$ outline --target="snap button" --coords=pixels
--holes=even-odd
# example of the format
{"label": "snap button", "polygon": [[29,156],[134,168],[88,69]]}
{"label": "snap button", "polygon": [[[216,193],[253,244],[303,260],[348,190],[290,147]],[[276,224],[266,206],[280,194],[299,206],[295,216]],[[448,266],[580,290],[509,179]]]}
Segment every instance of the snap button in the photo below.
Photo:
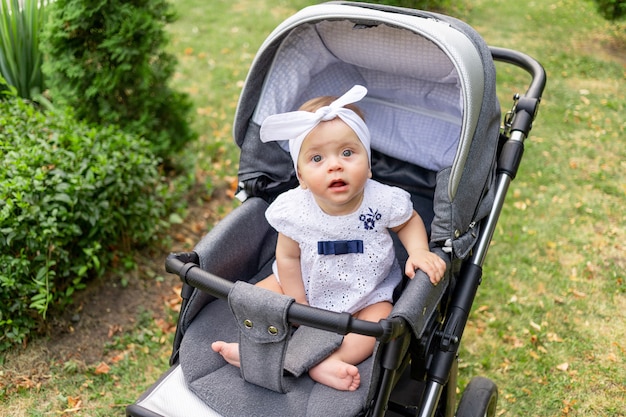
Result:
{"label": "snap button", "polygon": [[460,230],[456,229],[454,232],[454,234],[455,238],[459,238],[461,234]]}
{"label": "snap button", "polygon": [[251,320],[247,319],[243,321],[244,326],[248,329],[251,329],[253,326],[253,324]]}
{"label": "snap button", "polygon": [[269,326],[268,329],[268,333],[271,335],[275,336],[279,333],[278,329],[274,326]]}

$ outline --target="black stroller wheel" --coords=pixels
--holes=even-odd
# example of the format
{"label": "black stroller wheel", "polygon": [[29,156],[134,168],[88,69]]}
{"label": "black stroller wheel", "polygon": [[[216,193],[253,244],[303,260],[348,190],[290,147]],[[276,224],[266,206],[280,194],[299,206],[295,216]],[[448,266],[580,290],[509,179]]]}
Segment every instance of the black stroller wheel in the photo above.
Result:
{"label": "black stroller wheel", "polygon": [[487,378],[481,377],[474,377],[467,386],[463,393],[457,410],[456,417],[494,417],[496,413],[497,400],[498,396],[497,387],[494,382]]}

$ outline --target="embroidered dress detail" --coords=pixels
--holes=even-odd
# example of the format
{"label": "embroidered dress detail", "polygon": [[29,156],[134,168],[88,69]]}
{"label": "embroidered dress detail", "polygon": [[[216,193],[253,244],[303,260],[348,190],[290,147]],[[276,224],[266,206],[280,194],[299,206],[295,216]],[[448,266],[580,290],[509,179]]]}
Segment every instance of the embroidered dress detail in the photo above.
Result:
{"label": "embroidered dress detail", "polygon": [[318,254],[323,255],[341,255],[351,253],[363,253],[363,240],[352,240],[348,241],[318,241]]}
{"label": "embroidered dress detail", "polygon": [[375,222],[381,219],[382,215],[377,211],[379,210],[373,210],[372,208],[368,208],[368,213],[359,215],[359,220],[363,222],[363,225],[366,230],[371,230],[375,228]]}

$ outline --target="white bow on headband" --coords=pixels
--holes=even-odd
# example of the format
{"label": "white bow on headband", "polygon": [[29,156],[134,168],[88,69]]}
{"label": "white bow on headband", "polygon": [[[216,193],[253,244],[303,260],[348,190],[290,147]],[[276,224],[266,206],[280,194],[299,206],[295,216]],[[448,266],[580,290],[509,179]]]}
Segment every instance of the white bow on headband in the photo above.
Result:
{"label": "white bow on headband", "polygon": [[370,134],[364,121],[353,111],[343,106],[360,101],[367,93],[367,89],[360,85],[355,85],[350,90],[327,106],[321,107],[316,112],[296,111],[272,115],[263,121],[260,131],[260,138],[262,142],[288,140],[290,152],[296,172],[298,157],[303,141],[310,131],[323,121],[328,121],[339,117],[355,132],[365,148],[371,165]]}

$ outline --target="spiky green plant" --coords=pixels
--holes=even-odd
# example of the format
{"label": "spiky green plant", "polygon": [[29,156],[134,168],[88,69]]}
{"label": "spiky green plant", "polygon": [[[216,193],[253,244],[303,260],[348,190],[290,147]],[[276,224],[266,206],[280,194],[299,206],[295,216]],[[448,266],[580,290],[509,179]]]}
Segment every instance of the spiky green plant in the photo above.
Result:
{"label": "spiky green plant", "polygon": [[15,88],[19,96],[29,99],[36,99],[44,89],[44,81],[41,69],[42,59],[42,54],[39,49],[39,44],[41,29],[45,23],[48,0],[0,0],[0,73],[7,83]]}

